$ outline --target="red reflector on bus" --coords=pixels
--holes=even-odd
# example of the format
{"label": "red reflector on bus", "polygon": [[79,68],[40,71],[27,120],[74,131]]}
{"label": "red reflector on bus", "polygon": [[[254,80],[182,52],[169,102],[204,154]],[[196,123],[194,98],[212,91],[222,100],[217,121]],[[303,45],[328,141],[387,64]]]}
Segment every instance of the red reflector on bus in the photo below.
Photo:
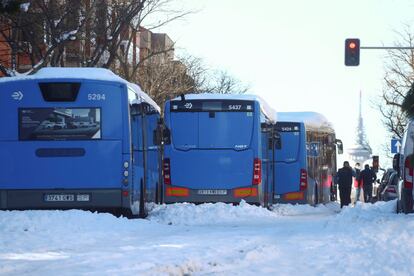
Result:
{"label": "red reflector on bus", "polygon": [[404,175],[404,188],[409,189],[413,189],[413,184],[414,176],[413,167],[411,164],[410,160],[412,157],[411,155],[406,157],[404,167],[405,172]]}
{"label": "red reflector on bus", "polygon": [[253,185],[257,185],[261,184],[262,178],[262,167],[261,160],[259,158],[255,158],[254,160],[253,173],[253,179],[252,183]]}
{"label": "red reflector on bus", "polygon": [[255,188],[238,188],[234,190],[234,197],[239,197],[237,198],[243,197],[256,196],[258,195],[258,191],[257,188],[253,187]]}
{"label": "red reflector on bus", "polygon": [[167,186],[166,191],[167,196],[174,196],[181,197],[185,197],[189,196],[189,189],[180,187],[168,187]]}
{"label": "red reflector on bus", "polygon": [[304,198],[304,192],[291,192],[293,193],[288,193],[283,195],[283,198],[286,200],[303,200]]}
{"label": "red reflector on bus", "polygon": [[125,197],[128,197],[129,193],[128,191],[122,191],[122,195]]}
{"label": "red reflector on bus", "polygon": [[307,189],[308,182],[307,175],[307,170],[305,169],[301,169],[300,174],[300,190],[302,191]]}
{"label": "red reflector on bus", "polygon": [[169,158],[165,158],[163,161],[163,170],[164,184],[169,185],[171,185],[171,177],[170,164],[170,160]]}

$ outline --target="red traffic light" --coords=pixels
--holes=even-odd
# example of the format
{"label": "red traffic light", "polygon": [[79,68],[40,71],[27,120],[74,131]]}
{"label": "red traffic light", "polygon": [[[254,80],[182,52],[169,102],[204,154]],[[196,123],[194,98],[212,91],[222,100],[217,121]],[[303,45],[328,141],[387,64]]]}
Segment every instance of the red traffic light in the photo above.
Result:
{"label": "red traffic light", "polygon": [[348,66],[357,66],[359,65],[360,45],[360,40],[355,38],[350,38],[352,39],[346,39],[345,42],[345,65]]}
{"label": "red traffic light", "polygon": [[348,47],[351,49],[355,49],[356,47],[356,43],[354,42],[350,42]]}

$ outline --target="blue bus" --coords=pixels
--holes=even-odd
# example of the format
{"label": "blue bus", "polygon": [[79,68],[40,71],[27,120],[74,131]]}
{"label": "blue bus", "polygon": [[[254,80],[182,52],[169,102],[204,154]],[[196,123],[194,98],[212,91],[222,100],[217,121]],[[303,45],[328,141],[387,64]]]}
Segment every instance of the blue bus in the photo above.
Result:
{"label": "blue bus", "polygon": [[247,203],[267,205],[271,198],[273,185],[269,185],[273,180],[267,177],[274,148],[268,144],[272,137],[272,127],[276,120],[275,112],[262,100],[258,96],[242,95],[189,94],[166,102],[164,112],[164,121],[167,134],[167,138],[164,142],[163,174],[164,180],[164,198],[166,203],[183,202],[191,202],[195,203],[214,202],[239,203],[243,198]]}
{"label": "blue bus", "polygon": [[335,194],[333,180],[333,176],[336,172],[337,161],[336,156],[336,148],[338,148],[338,153],[342,153],[342,142],[335,137],[335,132],[331,123],[321,114],[314,112],[278,112],[278,121],[275,126],[276,130],[279,134],[283,142],[283,147],[276,150],[275,159],[275,176],[274,198],[273,203],[296,203],[309,204],[326,203],[330,201]]}
{"label": "blue bus", "polygon": [[155,150],[151,137],[160,113],[160,108],[137,86],[128,82],[106,69],[94,68],[43,68],[33,75],[0,79],[0,123],[2,130],[0,134],[0,209],[73,209],[104,210],[133,217],[146,215],[146,202],[156,201],[155,194],[158,165],[151,151]]}

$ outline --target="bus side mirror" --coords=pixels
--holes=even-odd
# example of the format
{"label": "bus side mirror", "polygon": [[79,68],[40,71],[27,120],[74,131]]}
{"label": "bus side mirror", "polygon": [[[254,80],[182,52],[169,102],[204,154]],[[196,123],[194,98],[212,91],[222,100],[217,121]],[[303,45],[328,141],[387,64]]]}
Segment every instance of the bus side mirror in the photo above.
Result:
{"label": "bus side mirror", "polygon": [[335,144],[337,145],[338,153],[339,154],[343,154],[343,144],[341,140],[339,139],[335,139]]}
{"label": "bus side mirror", "polygon": [[162,144],[162,138],[161,131],[163,131],[159,128],[158,128],[153,131],[153,144],[158,146]]}
{"label": "bus side mirror", "polygon": [[272,125],[271,125],[267,123],[261,123],[261,132],[264,133],[268,133],[272,131]]}
{"label": "bus side mirror", "polygon": [[162,132],[162,139],[164,143],[165,144],[167,145],[171,144],[171,139],[170,130],[168,128],[164,128]]}
{"label": "bus side mirror", "polygon": [[162,144],[163,140],[163,128],[164,130],[163,122],[162,118],[159,118],[157,122],[157,126],[153,133],[153,144],[159,146]]}
{"label": "bus side mirror", "polygon": [[393,160],[393,169],[398,172],[400,171],[400,161],[401,155],[402,154],[398,153],[394,155]]}
{"label": "bus side mirror", "polygon": [[281,149],[282,147],[282,141],[281,136],[279,132],[275,132],[274,135],[275,150],[276,149]]}
{"label": "bus side mirror", "polygon": [[130,108],[131,116],[135,116],[139,114],[140,114],[140,105],[136,103],[135,103],[131,105],[130,104]]}

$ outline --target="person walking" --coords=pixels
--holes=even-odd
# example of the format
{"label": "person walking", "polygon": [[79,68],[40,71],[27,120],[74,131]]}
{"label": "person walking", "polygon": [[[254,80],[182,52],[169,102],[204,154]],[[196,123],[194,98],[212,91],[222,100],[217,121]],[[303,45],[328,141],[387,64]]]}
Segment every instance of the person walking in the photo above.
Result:
{"label": "person walking", "polygon": [[361,171],[359,179],[359,185],[363,184],[364,196],[364,202],[371,202],[372,200],[372,194],[373,184],[377,177],[376,176],[375,172],[371,169],[370,168],[368,164],[366,164],[364,170]]}
{"label": "person walking", "polygon": [[360,181],[359,181],[361,169],[360,168],[360,163],[356,163],[354,168],[355,174],[354,182],[355,192],[355,203],[360,200],[361,191],[362,185],[360,185]]}
{"label": "person walking", "polygon": [[339,188],[340,194],[341,208],[344,206],[348,205],[352,202],[351,201],[352,179],[355,174],[351,167],[350,166],[348,161],[344,161],[343,166],[342,168],[338,170],[336,177]]}

